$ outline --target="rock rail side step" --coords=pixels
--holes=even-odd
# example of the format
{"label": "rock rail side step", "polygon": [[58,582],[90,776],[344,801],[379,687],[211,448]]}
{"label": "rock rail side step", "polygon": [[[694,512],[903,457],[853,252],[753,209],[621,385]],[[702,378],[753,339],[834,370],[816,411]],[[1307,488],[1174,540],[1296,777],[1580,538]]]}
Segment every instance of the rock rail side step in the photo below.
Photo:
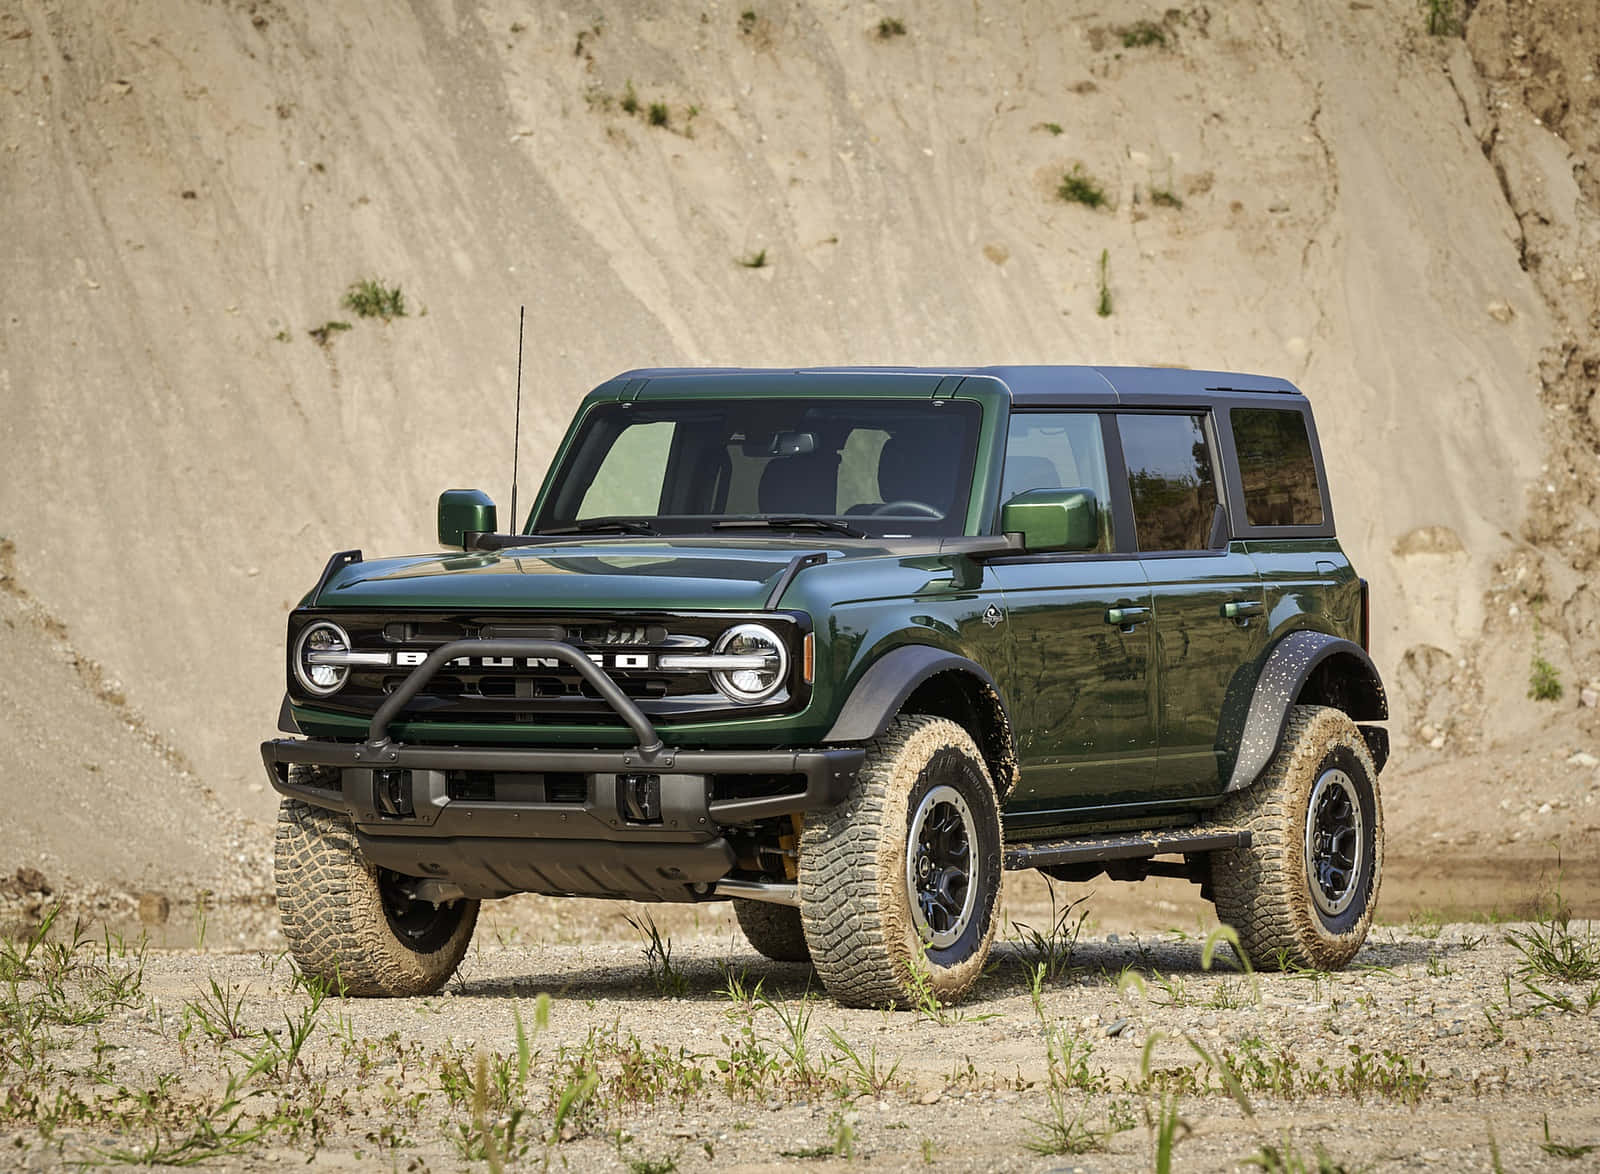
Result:
{"label": "rock rail side step", "polygon": [[1252,837],[1248,830],[1219,829],[1214,828],[1131,832],[1007,844],[1004,859],[1004,869],[1012,870],[1145,857],[1177,853],[1199,853],[1248,847]]}

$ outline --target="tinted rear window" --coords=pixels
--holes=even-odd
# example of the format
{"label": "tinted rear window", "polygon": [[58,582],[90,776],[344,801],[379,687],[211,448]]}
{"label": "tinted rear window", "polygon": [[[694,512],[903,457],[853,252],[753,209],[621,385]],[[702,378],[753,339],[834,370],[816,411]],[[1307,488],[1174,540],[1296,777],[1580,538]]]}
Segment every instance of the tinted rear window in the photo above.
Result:
{"label": "tinted rear window", "polygon": [[1216,521],[1219,500],[1213,462],[1202,415],[1151,414],[1147,415],[1119,415],[1118,422],[1124,449],[1139,549],[1148,552],[1207,549]]}
{"label": "tinted rear window", "polygon": [[1299,410],[1253,409],[1232,409],[1230,416],[1243,488],[1248,523],[1253,526],[1315,526],[1323,523],[1322,497],[1304,416]]}

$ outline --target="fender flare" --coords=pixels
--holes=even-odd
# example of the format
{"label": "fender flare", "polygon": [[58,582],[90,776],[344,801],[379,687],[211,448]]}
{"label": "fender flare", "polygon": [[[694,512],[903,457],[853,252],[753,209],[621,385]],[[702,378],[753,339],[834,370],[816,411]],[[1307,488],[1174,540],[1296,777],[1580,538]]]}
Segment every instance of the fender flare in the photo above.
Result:
{"label": "fender flare", "polygon": [[993,693],[1009,728],[1011,715],[1002,693],[990,674],[979,664],[963,656],[926,645],[901,645],[884,654],[865,672],[841,707],[835,723],[822,740],[825,745],[838,742],[855,743],[869,741],[881,735],[914,691],[931,678],[943,672],[960,671],[973,676]]}
{"label": "fender flare", "polygon": [[[1348,658],[1347,672],[1353,674],[1353,688],[1343,708],[1355,721],[1384,720],[1388,717],[1387,699],[1380,676],[1368,653],[1354,642],[1316,631],[1302,630],[1289,633],[1275,644],[1262,663],[1249,698],[1248,711],[1236,736],[1237,755],[1224,793],[1240,791],[1255,783],[1280,747],[1292,706],[1318,667],[1335,658]],[[1387,756],[1387,730],[1363,725],[1362,732],[1381,769]],[[1224,737],[1224,744],[1235,739]]]}

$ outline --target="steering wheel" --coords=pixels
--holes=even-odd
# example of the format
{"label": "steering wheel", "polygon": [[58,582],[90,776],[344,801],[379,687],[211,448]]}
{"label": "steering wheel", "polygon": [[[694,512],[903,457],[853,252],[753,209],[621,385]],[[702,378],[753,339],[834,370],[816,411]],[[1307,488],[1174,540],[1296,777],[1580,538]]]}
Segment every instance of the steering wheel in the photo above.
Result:
{"label": "steering wheel", "polygon": [[870,511],[874,515],[910,515],[941,519],[945,516],[943,512],[926,503],[913,500],[899,500],[881,504]]}

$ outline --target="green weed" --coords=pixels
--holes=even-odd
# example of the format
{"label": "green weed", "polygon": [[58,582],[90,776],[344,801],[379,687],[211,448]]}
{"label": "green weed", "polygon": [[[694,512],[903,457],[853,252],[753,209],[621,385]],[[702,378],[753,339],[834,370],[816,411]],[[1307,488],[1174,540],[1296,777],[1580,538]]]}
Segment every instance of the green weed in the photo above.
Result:
{"label": "green weed", "polygon": [[[352,329],[351,323],[336,320],[329,320],[319,327],[309,330],[308,335],[320,346],[327,347],[338,333],[348,331]],[[203,936],[203,922],[201,926]]]}
{"label": "green weed", "polygon": [[1579,1159],[1600,1148],[1600,1145],[1563,1143],[1554,1141],[1551,1136],[1547,1112],[1543,1118],[1544,1141],[1539,1143],[1539,1148],[1547,1154],[1573,1160]]}
{"label": "green weed", "polygon": [[407,313],[403,294],[399,286],[387,286],[377,279],[364,279],[351,284],[340,303],[360,318],[380,318],[386,322],[398,317],[404,317]]}
{"label": "green weed", "polygon": [[657,101],[649,104],[647,115],[647,121],[652,127],[668,128],[670,121],[670,113],[666,103]]}
{"label": "green weed", "polygon": [[1065,202],[1081,204],[1093,209],[1101,208],[1107,204],[1107,197],[1104,190],[1096,180],[1084,170],[1081,163],[1075,163],[1071,171],[1065,174],[1057,190],[1058,197]]}
{"label": "green weed", "polygon": [[1098,298],[1096,310],[1098,317],[1109,317],[1113,311],[1112,296],[1109,287],[1108,275],[1109,255],[1107,249],[1103,249],[1100,260],[1099,271]]}
{"label": "green weed", "polygon": [[755,252],[736,258],[736,263],[744,268],[757,269],[764,268],[768,263],[767,249],[763,248]]}
{"label": "green weed", "polygon": [[625,920],[643,937],[645,959],[651,978],[659,993],[667,997],[682,998],[689,990],[689,979],[672,961],[672,946],[670,938],[663,938],[651,915],[645,913],[636,918],[633,914],[626,915]]}
{"label": "green weed", "polygon": [[1572,931],[1567,920],[1553,915],[1533,923],[1526,930],[1514,929],[1507,932],[1506,941],[1523,957],[1517,973],[1526,977],[1538,976],[1557,981],[1575,983],[1600,980],[1600,938],[1596,937],[1591,921],[1582,935]]}
{"label": "green weed", "polygon": [[1308,1158],[1300,1154],[1289,1137],[1285,1136],[1279,1144],[1264,1143],[1256,1153],[1244,1160],[1244,1165],[1255,1167],[1269,1174],[1355,1174],[1359,1168],[1347,1166],[1332,1159],[1318,1142],[1312,1156]]}
{"label": "green weed", "polygon": [[886,17],[881,19],[876,29],[876,33],[879,39],[886,40],[907,35],[907,27],[900,18]]}
{"label": "green weed", "polygon": [[1422,6],[1425,12],[1427,33],[1436,36],[1446,36],[1457,35],[1463,31],[1462,26],[1456,15],[1455,0],[1422,0]]}
{"label": "green weed", "polygon": [[1166,33],[1160,24],[1147,20],[1141,20],[1117,30],[1124,48],[1139,48],[1152,46],[1165,47],[1167,43]]}
{"label": "green weed", "polygon": [[1045,979],[1053,980],[1069,971],[1072,956],[1088,915],[1086,911],[1072,916],[1088,899],[1088,894],[1059,907],[1054,882],[1047,879],[1050,902],[1050,923],[1043,931],[1013,920],[1012,929],[1016,932],[1019,952],[1025,964],[1034,972],[1043,967]]}

